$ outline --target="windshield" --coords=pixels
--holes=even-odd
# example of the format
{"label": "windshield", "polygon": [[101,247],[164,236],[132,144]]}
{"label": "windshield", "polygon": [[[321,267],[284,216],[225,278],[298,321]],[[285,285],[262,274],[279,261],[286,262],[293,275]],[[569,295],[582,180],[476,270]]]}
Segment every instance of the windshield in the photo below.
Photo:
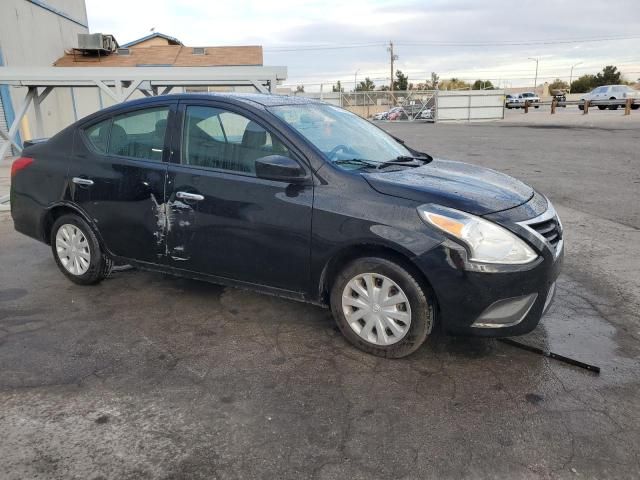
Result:
{"label": "windshield", "polygon": [[322,152],[327,160],[339,163],[341,168],[350,169],[363,168],[367,165],[352,163],[342,163],[341,161],[356,159],[365,160],[370,163],[381,163],[395,159],[400,156],[412,156],[411,152],[392,137],[366,120],[341,108],[325,104],[306,104],[304,105],[286,105],[271,107],[269,110],[292,127]]}

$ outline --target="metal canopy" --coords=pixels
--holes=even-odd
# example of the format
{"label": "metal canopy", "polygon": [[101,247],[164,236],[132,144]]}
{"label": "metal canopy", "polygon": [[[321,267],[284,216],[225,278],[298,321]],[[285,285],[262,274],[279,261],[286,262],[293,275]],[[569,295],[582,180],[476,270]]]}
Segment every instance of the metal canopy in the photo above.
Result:
{"label": "metal canopy", "polygon": [[30,107],[33,102],[36,118],[37,136],[43,136],[41,104],[53,89],[61,87],[70,88],[97,87],[117,103],[127,101],[136,90],[147,96],[152,96],[170,93],[174,87],[205,86],[251,86],[261,93],[274,93],[279,80],[285,80],[287,76],[287,67],[243,66],[221,66],[219,67],[118,67],[114,68],[94,67],[45,67],[41,68],[13,67],[0,67],[0,83],[20,87],[27,87],[27,92],[22,103],[17,109],[15,117],[7,133],[0,131],[0,158],[2,158],[9,147],[13,144],[19,151],[23,150],[16,140],[20,123]]}

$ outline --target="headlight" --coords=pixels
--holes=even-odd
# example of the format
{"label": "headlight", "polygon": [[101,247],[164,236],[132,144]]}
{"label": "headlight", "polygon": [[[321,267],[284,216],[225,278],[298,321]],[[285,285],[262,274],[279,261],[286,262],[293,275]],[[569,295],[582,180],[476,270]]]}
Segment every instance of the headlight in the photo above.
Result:
{"label": "headlight", "polygon": [[464,212],[453,209],[430,204],[417,207],[418,214],[428,224],[446,233],[462,242],[468,249],[471,255],[470,259],[477,262],[499,264],[526,264],[536,259],[537,255],[524,241],[506,229],[494,223]]}

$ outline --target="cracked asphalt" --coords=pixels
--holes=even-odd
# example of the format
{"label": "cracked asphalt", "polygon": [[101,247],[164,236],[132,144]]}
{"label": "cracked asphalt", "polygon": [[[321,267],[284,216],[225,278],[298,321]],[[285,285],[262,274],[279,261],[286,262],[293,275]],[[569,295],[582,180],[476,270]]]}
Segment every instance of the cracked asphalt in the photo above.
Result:
{"label": "cracked asphalt", "polygon": [[615,118],[577,125],[559,119],[557,126],[541,128],[514,115],[505,122],[467,125],[383,124],[385,128],[435,155],[491,166],[523,179],[552,197],[566,230],[566,262],[555,303],[537,330],[520,340],[602,367],[598,375],[488,339],[434,336],[414,355],[404,360],[384,360],[356,351],[339,335],[328,310],[255,293],[135,270],[117,272],[95,288],[70,284],[57,270],[48,247],[14,232],[9,214],[0,211],[0,479],[376,479],[475,478],[524,479],[589,478],[634,479],[640,477],[640,318],[639,123]]}

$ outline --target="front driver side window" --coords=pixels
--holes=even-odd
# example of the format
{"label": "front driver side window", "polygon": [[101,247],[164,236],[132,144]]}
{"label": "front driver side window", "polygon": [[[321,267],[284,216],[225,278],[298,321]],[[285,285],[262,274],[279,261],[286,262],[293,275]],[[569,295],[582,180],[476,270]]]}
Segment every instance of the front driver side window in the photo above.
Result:
{"label": "front driver side window", "polygon": [[239,114],[218,108],[201,106],[187,106],[185,116],[182,144],[182,164],[219,169],[255,175],[255,160],[261,157],[274,154],[290,156],[287,148],[274,136],[258,123]]}

